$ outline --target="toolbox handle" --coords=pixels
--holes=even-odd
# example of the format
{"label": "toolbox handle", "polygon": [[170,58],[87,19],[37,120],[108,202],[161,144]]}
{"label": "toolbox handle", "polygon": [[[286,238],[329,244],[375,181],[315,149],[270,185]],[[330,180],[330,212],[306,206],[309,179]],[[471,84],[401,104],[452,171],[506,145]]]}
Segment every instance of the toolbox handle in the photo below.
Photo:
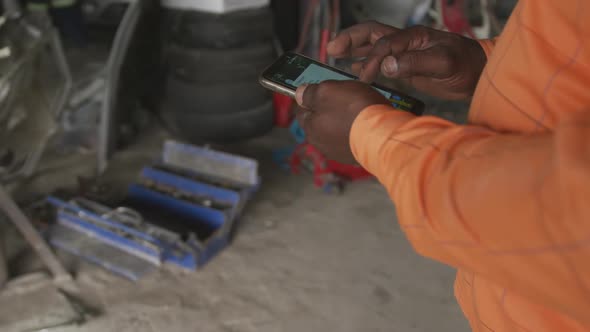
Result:
{"label": "toolbox handle", "polygon": [[96,222],[109,226],[117,228],[132,235],[143,239],[147,241],[159,243],[159,240],[149,235],[143,233],[121,223],[112,221],[102,215],[94,213],[88,210],[83,209],[74,204],[69,202],[65,202],[60,199],[51,196],[46,199],[49,203],[61,209],[67,213],[68,212],[75,215],[84,216],[91,218]]}
{"label": "toolbox handle", "polygon": [[104,218],[114,219],[123,223],[129,223],[136,226],[143,224],[143,218],[139,212],[130,208],[124,207],[118,207],[102,215]]}

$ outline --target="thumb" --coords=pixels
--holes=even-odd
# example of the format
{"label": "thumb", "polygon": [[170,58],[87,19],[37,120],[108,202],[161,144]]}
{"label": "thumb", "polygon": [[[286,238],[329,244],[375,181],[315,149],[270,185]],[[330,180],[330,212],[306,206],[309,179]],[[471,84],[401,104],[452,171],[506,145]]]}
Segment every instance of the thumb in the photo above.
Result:
{"label": "thumb", "polygon": [[304,103],[303,97],[305,93],[305,91],[308,85],[306,84],[302,84],[304,85],[299,86],[296,91],[295,98],[296,101],[299,106],[304,107],[303,103]]}
{"label": "thumb", "polygon": [[414,76],[418,76],[442,79],[451,76],[456,68],[454,59],[449,52],[441,48],[428,48],[430,49],[415,51],[409,51],[399,54],[397,57],[391,56],[386,57],[382,62],[381,67],[381,71],[383,75],[389,78],[409,78]]}

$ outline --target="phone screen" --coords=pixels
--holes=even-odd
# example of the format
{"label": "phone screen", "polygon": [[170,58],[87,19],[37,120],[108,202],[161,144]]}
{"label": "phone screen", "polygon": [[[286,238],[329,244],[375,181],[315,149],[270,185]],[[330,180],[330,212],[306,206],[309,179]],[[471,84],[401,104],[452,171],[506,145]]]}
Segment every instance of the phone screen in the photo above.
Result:
{"label": "phone screen", "polygon": [[[314,84],[328,80],[357,80],[355,76],[328,66],[307,57],[294,53],[285,53],[278,61],[265,71],[263,77],[273,82],[295,90],[301,85],[306,84]],[[414,113],[421,113],[423,107],[423,103],[416,99],[398,92],[379,86],[373,85],[374,88],[389,100],[392,104],[396,108]]]}

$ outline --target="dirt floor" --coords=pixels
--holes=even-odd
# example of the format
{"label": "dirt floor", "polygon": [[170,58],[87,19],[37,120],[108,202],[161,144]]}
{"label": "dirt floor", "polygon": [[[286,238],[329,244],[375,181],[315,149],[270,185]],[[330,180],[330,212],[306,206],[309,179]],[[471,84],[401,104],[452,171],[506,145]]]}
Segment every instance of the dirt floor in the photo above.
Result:
{"label": "dirt floor", "polygon": [[[452,294],[454,270],[416,255],[396,223],[395,210],[380,185],[374,181],[359,182],[349,185],[341,196],[327,195],[314,187],[309,175],[291,175],[279,169],[269,158],[273,149],[283,144],[285,133],[279,133],[233,149],[260,161],[263,184],[254,201],[247,207],[234,243],[202,270],[194,273],[181,273],[163,270],[135,283],[116,277],[97,267],[61,256],[75,272],[80,292],[77,296],[98,314],[79,327],[62,328],[57,331],[194,331],[205,332],[228,331],[251,332],[352,331],[468,331],[468,326]],[[126,182],[133,178],[141,165],[157,156],[163,135],[154,134],[143,140],[141,146],[119,154],[107,175],[113,182]],[[54,171],[32,182],[27,190],[35,191],[73,181],[72,172]]]}

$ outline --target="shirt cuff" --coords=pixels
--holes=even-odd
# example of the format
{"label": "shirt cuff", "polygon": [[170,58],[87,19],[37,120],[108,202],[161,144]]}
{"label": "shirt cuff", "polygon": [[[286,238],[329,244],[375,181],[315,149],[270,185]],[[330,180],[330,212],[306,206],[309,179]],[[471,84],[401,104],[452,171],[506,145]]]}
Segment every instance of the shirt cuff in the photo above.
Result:
{"label": "shirt cuff", "polygon": [[483,49],[487,59],[488,58],[489,58],[494,48],[496,41],[495,37],[494,39],[486,39],[478,40],[479,43]]}
{"label": "shirt cuff", "polygon": [[412,119],[416,116],[408,112],[399,110],[387,105],[374,105],[366,108],[358,115],[353,123],[350,134],[350,139],[349,143],[353,154],[358,163],[362,165],[365,169],[374,175],[378,175],[379,159],[379,155],[381,148],[389,139],[395,133],[397,129]]}

